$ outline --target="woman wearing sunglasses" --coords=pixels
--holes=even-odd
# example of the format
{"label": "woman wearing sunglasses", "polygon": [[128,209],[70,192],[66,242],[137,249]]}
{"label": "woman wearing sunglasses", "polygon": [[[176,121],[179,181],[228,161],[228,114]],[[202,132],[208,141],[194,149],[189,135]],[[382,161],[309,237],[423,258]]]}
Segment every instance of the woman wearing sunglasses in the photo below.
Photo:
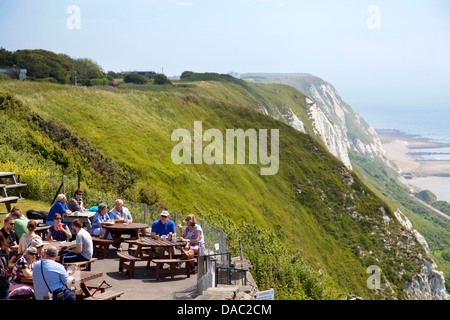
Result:
{"label": "woman wearing sunglasses", "polygon": [[36,247],[30,247],[26,249],[26,250],[23,256],[16,262],[12,271],[10,279],[12,284],[17,284],[21,283],[21,279],[24,277],[31,278],[33,273],[34,264],[36,259],[37,251]]}
{"label": "woman wearing sunglasses", "polygon": [[67,241],[68,241],[72,238],[72,234],[69,229],[67,225],[62,223],[62,219],[61,214],[57,213],[55,213],[53,220],[54,221],[54,225],[49,228],[46,240]]}

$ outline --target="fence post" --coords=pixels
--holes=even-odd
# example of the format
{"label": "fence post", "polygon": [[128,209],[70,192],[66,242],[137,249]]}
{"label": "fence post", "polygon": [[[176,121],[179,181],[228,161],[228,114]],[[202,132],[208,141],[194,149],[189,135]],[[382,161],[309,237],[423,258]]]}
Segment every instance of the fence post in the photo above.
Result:
{"label": "fence post", "polygon": [[148,205],[144,204],[144,222],[146,225],[147,221],[147,206]]}

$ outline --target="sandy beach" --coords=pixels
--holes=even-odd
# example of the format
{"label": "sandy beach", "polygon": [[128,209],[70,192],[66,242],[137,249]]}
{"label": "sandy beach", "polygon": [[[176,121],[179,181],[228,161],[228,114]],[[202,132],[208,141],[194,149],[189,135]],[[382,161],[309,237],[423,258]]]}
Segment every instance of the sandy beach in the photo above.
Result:
{"label": "sandy beach", "polygon": [[439,143],[414,135],[409,135],[398,131],[388,130],[377,132],[379,136],[388,158],[397,170],[402,173],[410,187],[416,191],[429,190],[436,194],[438,200],[444,200],[450,202],[450,161],[436,161],[426,160],[415,152],[420,148],[434,148],[437,152],[441,148],[448,147],[448,144]]}

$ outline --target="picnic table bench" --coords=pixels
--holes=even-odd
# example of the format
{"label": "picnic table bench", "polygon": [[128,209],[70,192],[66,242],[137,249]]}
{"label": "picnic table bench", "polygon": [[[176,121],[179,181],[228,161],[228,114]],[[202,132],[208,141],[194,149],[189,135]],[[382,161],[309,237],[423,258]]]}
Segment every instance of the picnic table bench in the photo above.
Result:
{"label": "picnic table bench", "polygon": [[[26,184],[20,183],[16,180],[16,173],[12,172],[0,172],[0,195],[1,193],[0,203],[4,203],[8,212],[12,211],[11,210],[11,203],[15,203],[20,200],[23,199],[21,194],[21,190],[27,186]],[[16,195],[8,195],[8,190],[15,190]],[[9,180],[10,183],[5,183],[5,180]]]}
{"label": "picnic table bench", "polygon": [[123,272],[125,268],[125,273],[129,274],[133,279],[134,275],[134,270],[136,261],[141,261],[141,258],[132,255],[127,252],[118,252],[117,255],[119,258],[119,272]]}
{"label": "picnic table bench", "polygon": [[94,255],[98,256],[99,257],[106,258],[109,246],[115,243],[115,241],[110,239],[105,239],[97,237],[92,236],[93,246]]}
{"label": "picnic table bench", "polygon": [[[171,279],[173,280],[175,274],[186,273],[188,278],[190,277],[191,267],[191,262],[195,262],[195,259],[154,259],[152,260],[156,265],[156,280],[160,280],[160,274],[169,274],[171,275]],[[165,264],[169,264],[169,269],[164,269],[161,267]],[[177,266],[182,264],[183,262],[186,266],[183,268],[180,267],[178,269]]]}

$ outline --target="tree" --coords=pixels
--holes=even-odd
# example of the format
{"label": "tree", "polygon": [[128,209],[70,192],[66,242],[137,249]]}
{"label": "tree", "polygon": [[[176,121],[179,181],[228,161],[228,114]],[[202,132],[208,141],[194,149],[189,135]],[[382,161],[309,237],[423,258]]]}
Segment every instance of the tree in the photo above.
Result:
{"label": "tree", "polygon": [[158,74],[155,76],[154,83],[154,84],[161,85],[168,84],[172,85],[172,82],[163,74]]}
{"label": "tree", "polygon": [[27,69],[27,77],[33,79],[52,78],[59,83],[67,84],[73,72],[73,66],[66,58],[50,51],[40,49],[38,50],[17,50],[14,54],[16,61],[16,67]]}
{"label": "tree", "polygon": [[0,48],[0,67],[3,68],[14,67],[16,63],[16,60],[13,52],[8,51],[4,48]]}
{"label": "tree", "polygon": [[148,82],[148,78],[145,77],[137,74],[129,73],[131,74],[126,74],[124,77],[124,81],[125,83],[129,83],[144,84]]}

